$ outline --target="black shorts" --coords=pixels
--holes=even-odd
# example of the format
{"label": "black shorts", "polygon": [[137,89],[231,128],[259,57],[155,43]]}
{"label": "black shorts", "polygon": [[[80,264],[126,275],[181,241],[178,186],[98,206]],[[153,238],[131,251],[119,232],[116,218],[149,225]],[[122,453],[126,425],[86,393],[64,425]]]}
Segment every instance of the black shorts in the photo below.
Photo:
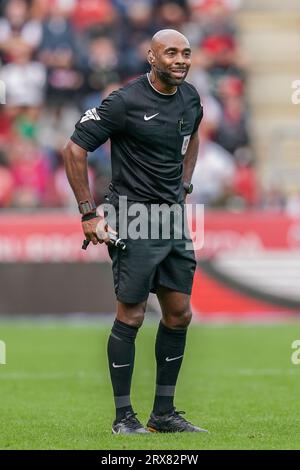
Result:
{"label": "black shorts", "polygon": [[[124,303],[138,303],[147,300],[150,292],[155,292],[159,286],[163,286],[175,291],[181,292],[187,294],[191,293],[194,274],[196,266],[195,256],[190,237],[183,234],[180,239],[176,239],[172,234],[172,221],[171,224],[171,235],[170,239],[163,239],[161,231],[162,229],[160,220],[160,233],[158,239],[154,239],[150,237],[146,239],[141,238],[133,239],[128,236],[123,238],[126,244],[126,251],[111,245],[108,246],[109,254],[112,260],[112,264],[114,284],[116,295],[118,300]],[[114,227],[108,213],[107,217],[108,223],[119,232],[119,225],[118,221],[119,213],[118,197],[111,192],[107,201],[115,207],[117,215],[117,222]],[[127,214],[126,227],[134,219]],[[148,207],[148,214],[151,205],[148,203],[142,203]],[[135,203],[132,201],[128,203],[128,207]]]}

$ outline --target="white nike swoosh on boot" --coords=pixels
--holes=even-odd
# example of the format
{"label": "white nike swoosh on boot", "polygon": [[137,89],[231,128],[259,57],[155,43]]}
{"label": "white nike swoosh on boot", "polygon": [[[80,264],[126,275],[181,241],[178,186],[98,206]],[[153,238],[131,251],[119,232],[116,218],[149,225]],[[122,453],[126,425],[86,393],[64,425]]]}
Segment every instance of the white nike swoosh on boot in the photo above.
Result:
{"label": "white nike swoosh on boot", "polygon": [[169,358],[168,356],[165,360],[168,362],[169,362],[179,359],[183,357],[183,355],[173,358]]}
{"label": "white nike swoosh on boot", "polygon": [[113,362],[112,366],[115,368],[125,367],[130,366],[130,362],[129,364],[119,364],[121,365],[116,364]]}

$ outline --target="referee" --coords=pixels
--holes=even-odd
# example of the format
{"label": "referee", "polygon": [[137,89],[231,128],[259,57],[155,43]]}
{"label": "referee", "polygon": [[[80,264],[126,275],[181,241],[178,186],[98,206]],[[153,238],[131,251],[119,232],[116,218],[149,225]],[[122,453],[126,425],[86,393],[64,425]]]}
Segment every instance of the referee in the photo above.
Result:
{"label": "referee", "polygon": [[[196,89],[185,81],[191,62],[191,50],[187,38],[175,30],[167,29],[158,32],[153,36],[148,56],[151,71],[110,94],[99,107],[88,110],[77,123],[73,134],[63,151],[64,160],[68,179],[77,200],[82,218],[82,226],[86,239],[94,243],[107,243],[113,266],[114,283],[117,300],[117,313],[108,342],[108,359],[116,409],[116,418],[112,426],[112,433],[117,434],[160,432],[200,432],[204,430],[190,423],[174,406],[175,388],[184,354],[187,330],[191,319],[190,296],[196,263],[193,250],[186,250],[187,236],[174,237],[174,223],[171,229],[172,236],[168,239],[133,239],[126,237],[127,250],[123,251],[111,245],[106,218],[97,215],[89,187],[87,173],[87,152],[93,151],[110,138],[111,144],[112,181],[108,198],[120,217],[120,196],[127,197],[129,207],[135,203],[143,203],[149,214],[151,205],[156,204],[178,205],[183,209],[186,195],[192,191],[191,180],[198,152],[198,127],[203,115],[200,99]],[[149,292],[155,292],[161,305],[162,316],[156,336],[155,353],[157,366],[156,387],[153,409],[145,428],[138,420],[131,404],[130,392],[135,353],[135,338],[143,322]]]}

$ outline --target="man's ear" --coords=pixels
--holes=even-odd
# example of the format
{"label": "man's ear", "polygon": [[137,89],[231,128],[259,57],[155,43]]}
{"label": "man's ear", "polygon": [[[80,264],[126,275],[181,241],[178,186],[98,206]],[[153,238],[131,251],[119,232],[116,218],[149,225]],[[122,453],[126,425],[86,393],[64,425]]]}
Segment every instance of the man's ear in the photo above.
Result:
{"label": "man's ear", "polygon": [[153,64],[155,60],[155,58],[152,50],[151,49],[148,51],[148,55],[147,58],[150,65],[154,65]]}

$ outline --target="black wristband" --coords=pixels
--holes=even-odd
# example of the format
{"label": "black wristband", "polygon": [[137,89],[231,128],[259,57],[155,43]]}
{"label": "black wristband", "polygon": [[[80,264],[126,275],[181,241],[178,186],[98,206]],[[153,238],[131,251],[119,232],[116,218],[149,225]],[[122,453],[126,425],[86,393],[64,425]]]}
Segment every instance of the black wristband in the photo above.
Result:
{"label": "black wristband", "polygon": [[92,212],[88,214],[83,215],[81,219],[83,223],[84,222],[90,220],[99,216],[97,215],[96,211],[93,212]]}

